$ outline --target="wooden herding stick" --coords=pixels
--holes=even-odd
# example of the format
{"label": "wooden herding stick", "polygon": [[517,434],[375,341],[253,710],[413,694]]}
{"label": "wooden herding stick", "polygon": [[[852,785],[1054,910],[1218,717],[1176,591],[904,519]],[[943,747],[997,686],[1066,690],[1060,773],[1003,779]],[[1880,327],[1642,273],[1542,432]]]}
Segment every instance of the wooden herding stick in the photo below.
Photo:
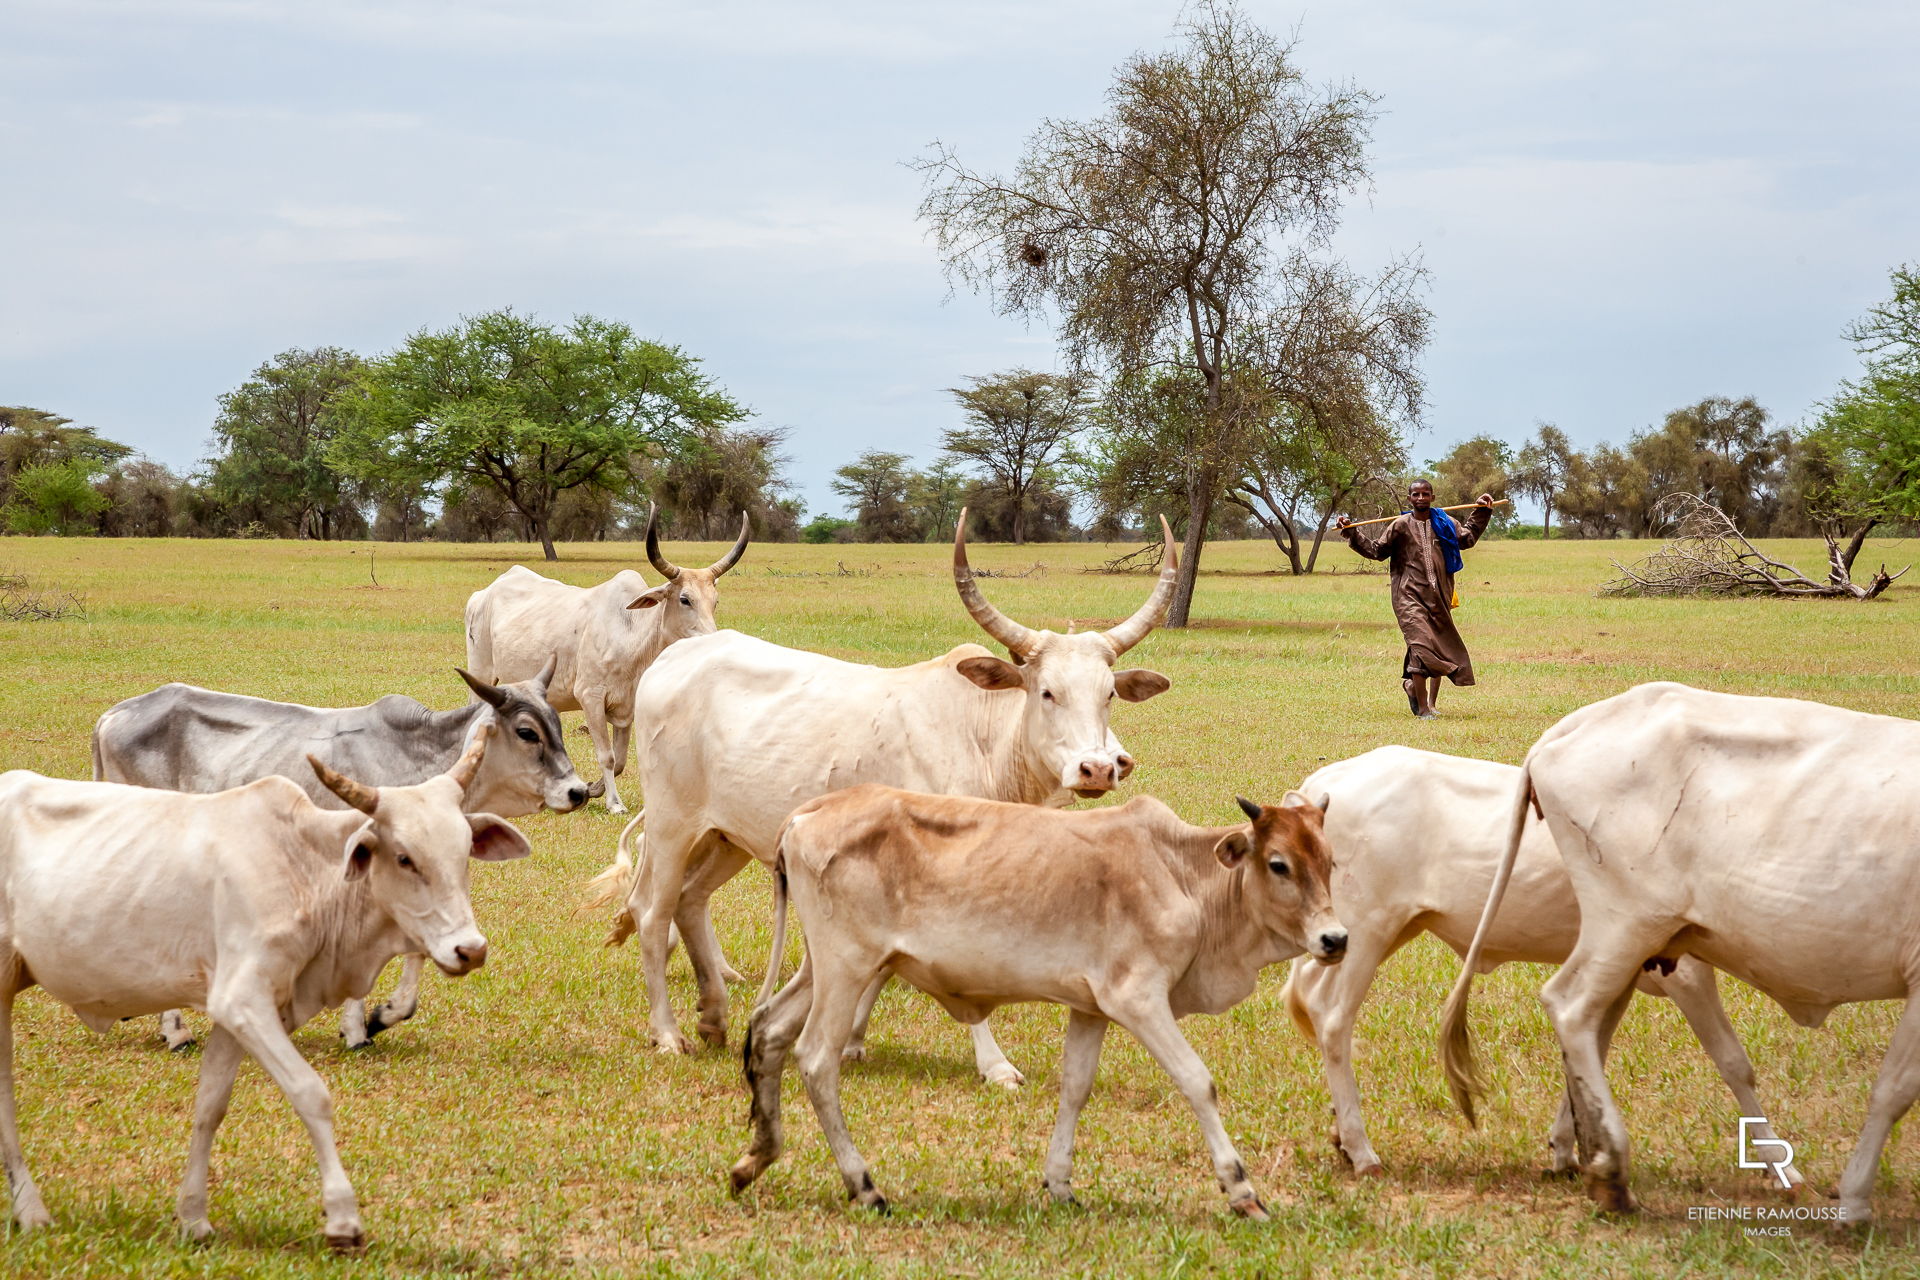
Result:
{"label": "wooden herding stick", "polygon": [[[1393,516],[1382,517],[1350,523],[1344,526],[1335,525],[1335,531],[1345,528],[1355,528],[1375,523],[1387,522],[1398,518],[1399,513]],[[1443,511],[1453,511],[1471,509],[1481,507],[1480,503],[1475,502],[1452,506],[1436,508]],[[1507,505],[1510,500],[1500,499],[1494,501],[1491,506]]]}

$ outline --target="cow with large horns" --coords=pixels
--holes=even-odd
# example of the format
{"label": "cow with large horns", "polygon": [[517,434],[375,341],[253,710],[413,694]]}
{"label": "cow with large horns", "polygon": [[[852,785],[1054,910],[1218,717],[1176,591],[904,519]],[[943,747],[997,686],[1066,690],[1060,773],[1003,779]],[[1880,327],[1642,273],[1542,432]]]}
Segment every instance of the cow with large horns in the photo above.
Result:
{"label": "cow with large horns", "polygon": [[[1135,766],[1108,726],[1112,699],[1140,702],[1168,689],[1168,678],[1149,669],[1114,670],[1114,663],[1158,626],[1171,598],[1178,564],[1175,544],[1162,519],[1165,557],[1153,590],[1134,614],[1108,630],[1066,634],[1029,628],[1005,616],[983,598],[967,561],[964,510],[956,527],[953,564],[955,586],[974,621],[1008,649],[1011,662],[970,643],[913,666],[888,670],[778,646],[729,630],[674,646],[642,678],[635,702],[646,729],[636,749],[645,801],[645,838],[609,943],[640,933],[652,1041],[665,1051],[690,1051],[670,1007],[666,979],[670,927],[677,923],[696,972],[700,993],[699,1034],[713,1045],[726,1043],[727,972],[707,911],[710,895],[754,858],[771,865],[781,824],[798,805],[832,791],[867,782],[924,792],[1058,806],[1110,792]],[[1022,1080],[982,1022],[973,1028],[976,1064],[988,1080],[1012,1086]],[[596,879],[602,903],[615,900],[634,867],[625,845],[640,817],[621,836],[616,862]]]}
{"label": "cow with large horns", "polygon": [[740,560],[750,540],[749,518],[743,512],[736,542],[720,559],[703,569],[683,568],[666,559],[659,549],[656,506],[650,510],[645,541],[649,562],[667,581],[653,588],[635,571],[623,570],[601,585],[587,589],[557,582],[517,564],[468,599],[465,614],[469,668],[483,681],[503,682],[530,677],[551,654],[559,658],[547,695],[556,711],[581,710],[603,773],[592,794],[605,796],[609,812],[625,813],[615,779],[625,768],[634,716],[634,691],[639,678],[667,647],[682,639],[714,633],[718,580]]}
{"label": "cow with large horns", "polygon": [[181,1227],[194,1240],[212,1235],[208,1214],[209,1155],[243,1056],[254,1058],[287,1097],[308,1132],[320,1170],[327,1240],[339,1249],[357,1249],[365,1242],[355,1193],[339,1158],[328,1089],[288,1035],[324,1008],[364,993],[393,956],[422,951],[449,975],[463,975],[486,963],[488,942],[476,926],[469,893],[470,861],[518,859],[531,851],[524,835],[498,816],[464,811],[493,726],[484,724],[452,768],[413,786],[374,787],[308,756],[305,765],[347,808],[321,809],[290,779],[276,774],[228,791],[192,794],[102,782],[52,779],[21,770],[0,774],[0,1152],[17,1224],[44,1228],[51,1219],[25,1163],[16,1123],[12,1071],[12,1007],[17,993],[37,984],[94,1030],[183,1003],[203,1007],[215,1022],[201,1060],[187,1169],[177,1200]]}
{"label": "cow with large horns", "polygon": [[[362,707],[321,709],[173,683],[117,703],[99,718],[92,733],[93,779],[202,794],[227,790],[276,774],[294,780],[320,808],[344,808],[344,802],[305,766],[309,753],[322,752],[345,772],[376,786],[410,786],[446,772],[488,725],[502,730],[464,793],[467,809],[513,819],[546,808],[565,813],[585,805],[588,793],[566,750],[560,719],[546,697],[556,661],[553,656],[528,680],[494,686],[454,668],[478,700],[448,711],[435,711],[407,696],[390,694]],[[377,1034],[415,1015],[426,957],[406,956],[403,975],[390,1000],[370,1011],[359,998],[345,1002],[341,1032],[349,1048],[365,1048]],[[195,1038],[177,1009],[162,1014],[161,1028],[170,1049],[185,1050]]]}

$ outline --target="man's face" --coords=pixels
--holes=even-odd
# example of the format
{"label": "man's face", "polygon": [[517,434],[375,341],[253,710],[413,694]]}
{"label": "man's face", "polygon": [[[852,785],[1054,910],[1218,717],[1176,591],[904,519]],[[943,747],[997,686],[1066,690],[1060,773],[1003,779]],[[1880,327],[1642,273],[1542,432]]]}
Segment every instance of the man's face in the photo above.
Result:
{"label": "man's face", "polygon": [[1422,482],[1410,485],[1408,492],[1410,505],[1417,511],[1425,511],[1431,507],[1433,500],[1433,492],[1429,484]]}

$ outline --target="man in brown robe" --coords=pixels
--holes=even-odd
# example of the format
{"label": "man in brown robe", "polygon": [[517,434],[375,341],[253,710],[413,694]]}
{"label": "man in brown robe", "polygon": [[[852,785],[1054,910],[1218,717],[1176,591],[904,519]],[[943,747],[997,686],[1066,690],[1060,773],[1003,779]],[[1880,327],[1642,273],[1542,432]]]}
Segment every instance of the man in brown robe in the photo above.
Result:
{"label": "man in brown robe", "polygon": [[[1435,520],[1449,520],[1447,513],[1434,511],[1431,483],[1419,479],[1408,486],[1409,511],[1379,527],[1379,533],[1353,528],[1345,515],[1336,523],[1354,551],[1368,558],[1390,562],[1390,592],[1395,614],[1406,643],[1402,682],[1413,715],[1433,719],[1442,676],[1463,687],[1475,684],[1470,656],[1451,618],[1455,576],[1448,570],[1444,532],[1436,537]],[[1493,498],[1484,493],[1464,520],[1452,521],[1459,550],[1473,547],[1490,522]]]}

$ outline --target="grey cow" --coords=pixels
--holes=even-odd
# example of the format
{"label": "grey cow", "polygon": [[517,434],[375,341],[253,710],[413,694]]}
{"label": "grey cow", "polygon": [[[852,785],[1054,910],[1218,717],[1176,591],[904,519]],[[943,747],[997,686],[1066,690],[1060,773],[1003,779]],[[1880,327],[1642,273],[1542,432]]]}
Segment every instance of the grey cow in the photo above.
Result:
{"label": "grey cow", "polygon": [[[275,774],[292,779],[322,808],[343,809],[344,803],[318,782],[305,757],[320,754],[346,774],[377,787],[411,786],[447,772],[462,755],[483,723],[501,726],[466,795],[465,810],[512,818],[549,808],[564,813],[585,805],[589,792],[565,749],[561,721],[546,697],[556,663],[552,658],[532,679],[495,687],[455,668],[481,701],[437,712],[408,697],[390,694],[362,707],[318,708],[214,691],[176,682],[116,704],[100,717],[92,733],[93,779],[200,794],[223,791]],[[362,1000],[347,1000],[342,1012],[343,1034],[350,1048],[364,1047],[380,1032],[414,1015],[425,958],[409,954],[393,997],[369,1014]],[[162,1030],[171,1049],[184,1049],[195,1039],[177,1010],[162,1015]]]}

